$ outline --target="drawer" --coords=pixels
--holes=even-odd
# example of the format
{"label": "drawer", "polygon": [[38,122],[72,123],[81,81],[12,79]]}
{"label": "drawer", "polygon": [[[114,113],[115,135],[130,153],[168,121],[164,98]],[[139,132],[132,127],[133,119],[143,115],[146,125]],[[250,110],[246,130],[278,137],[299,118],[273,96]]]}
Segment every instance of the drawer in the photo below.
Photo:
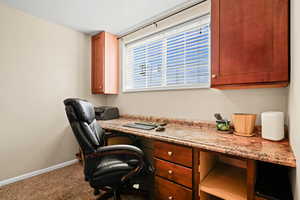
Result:
{"label": "drawer", "polygon": [[153,152],[155,157],[160,158],[179,164],[189,167],[192,167],[192,148],[178,145],[172,144],[167,143],[158,141],[154,141],[154,152]]}
{"label": "drawer", "polygon": [[184,187],[171,182],[159,177],[155,177],[155,199],[158,200],[192,200],[192,190],[188,189]]}
{"label": "drawer", "polygon": [[154,164],[156,171],[156,175],[163,177],[167,179],[175,182],[190,188],[192,188],[192,169],[178,165],[165,161],[158,159],[155,158],[154,160]]}

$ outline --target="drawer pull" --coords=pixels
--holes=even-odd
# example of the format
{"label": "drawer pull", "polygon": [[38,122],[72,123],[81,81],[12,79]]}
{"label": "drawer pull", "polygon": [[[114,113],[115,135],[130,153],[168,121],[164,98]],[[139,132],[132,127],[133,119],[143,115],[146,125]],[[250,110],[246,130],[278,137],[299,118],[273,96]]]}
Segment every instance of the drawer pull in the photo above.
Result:
{"label": "drawer pull", "polygon": [[169,151],[168,154],[170,156],[174,155],[173,154],[173,152]]}
{"label": "drawer pull", "polygon": [[173,200],[173,197],[171,196],[168,197],[169,200]]}
{"label": "drawer pull", "polygon": [[168,170],[168,173],[171,174],[174,172],[172,170]]}

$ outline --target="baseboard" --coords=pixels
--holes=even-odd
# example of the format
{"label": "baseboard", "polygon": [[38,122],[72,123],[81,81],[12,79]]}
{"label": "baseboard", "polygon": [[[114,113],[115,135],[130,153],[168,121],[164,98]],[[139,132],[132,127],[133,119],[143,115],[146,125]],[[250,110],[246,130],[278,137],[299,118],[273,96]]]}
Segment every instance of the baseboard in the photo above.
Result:
{"label": "baseboard", "polygon": [[45,173],[61,168],[74,164],[79,161],[77,160],[79,159],[75,159],[73,160],[67,161],[53,166],[35,171],[31,172],[15,177],[0,181],[0,187],[19,181],[33,177],[41,174]]}

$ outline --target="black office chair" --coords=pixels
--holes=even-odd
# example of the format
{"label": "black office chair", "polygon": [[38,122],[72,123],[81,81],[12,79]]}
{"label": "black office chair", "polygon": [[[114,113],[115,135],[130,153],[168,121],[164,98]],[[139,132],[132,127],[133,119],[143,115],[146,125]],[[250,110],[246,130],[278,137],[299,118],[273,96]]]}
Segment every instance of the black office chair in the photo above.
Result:
{"label": "black office chair", "polygon": [[92,104],[84,100],[71,98],[64,101],[66,113],[74,134],[78,142],[83,153],[84,161],[84,170],[85,180],[88,181],[95,191],[95,195],[100,194],[100,190],[106,192],[97,199],[102,200],[112,197],[116,200],[121,200],[120,194],[124,191],[133,189],[134,179],[139,176],[144,176],[153,172],[153,168],[145,158],[142,150],[135,146],[129,145],[118,145],[104,146],[106,138],[105,131],[100,127],[95,118],[94,108]]}

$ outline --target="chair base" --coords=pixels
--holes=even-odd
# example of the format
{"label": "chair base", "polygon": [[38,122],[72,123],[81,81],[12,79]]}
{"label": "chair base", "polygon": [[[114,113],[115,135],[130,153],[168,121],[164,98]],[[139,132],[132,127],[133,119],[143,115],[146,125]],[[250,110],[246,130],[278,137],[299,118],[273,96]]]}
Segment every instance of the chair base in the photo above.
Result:
{"label": "chair base", "polygon": [[113,200],[121,200],[121,194],[130,195],[141,196],[145,198],[145,200],[149,200],[150,198],[149,192],[140,190],[132,189],[127,189],[125,190],[120,191],[118,190],[113,190],[107,191],[101,195],[101,196],[96,199],[99,200],[106,200],[113,197]]}
{"label": "chair base", "polygon": [[121,200],[121,197],[119,191],[115,190],[107,192],[106,192],[96,199],[99,200],[106,200],[112,197],[113,197],[113,200]]}

